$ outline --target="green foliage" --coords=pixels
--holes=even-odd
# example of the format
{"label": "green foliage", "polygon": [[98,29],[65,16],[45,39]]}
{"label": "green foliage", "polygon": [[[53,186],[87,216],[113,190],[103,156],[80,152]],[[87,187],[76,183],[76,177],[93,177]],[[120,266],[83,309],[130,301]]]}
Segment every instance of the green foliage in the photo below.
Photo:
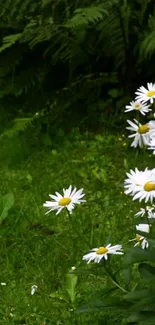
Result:
{"label": "green foliage", "polygon": [[[140,81],[145,81],[147,76],[153,79],[155,74],[154,57],[155,45],[154,38],[155,34],[154,11],[151,1],[127,0],[96,1],[80,0],[74,2],[70,0],[41,0],[37,1],[1,0],[0,5],[0,35],[1,39],[0,52],[0,94],[1,124],[0,147],[1,153],[0,186],[1,191],[0,208],[0,253],[1,279],[7,283],[6,289],[0,284],[1,301],[0,324],[81,324],[107,325],[122,324],[154,324],[155,318],[154,308],[155,288],[154,284],[155,270],[154,233],[147,236],[151,249],[147,251],[136,248],[125,249],[125,260],[109,256],[108,269],[104,263],[95,267],[83,265],[82,256],[92,248],[111,242],[121,242],[126,246],[132,233],[132,218],[136,205],[124,198],[122,186],[125,172],[137,163],[143,167],[153,164],[153,159],[146,159],[142,153],[138,153],[133,160],[124,135],[120,135],[125,118],[121,111]],[[47,199],[48,194],[68,187],[71,183],[78,187],[84,187],[87,201],[86,205],[77,207],[70,220],[64,210],[58,217],[54,214],[44,215],[43,201]],[[96,135],[86,132],[82,136],[74,125],[81,129],[98,128]],[[31,287],[35,283],[38,287],[33,297],[30,293]],[[71,265],[76,265],[76,273],[69,273]],[[118,130],[118,134],[110,134],[107,128]],[[75,310],[78,305],[82,305],[79,309]]]}
{"label": "green foliage", "polygon": [[[0,27],[2,43],[0,49],[1,68],[0,75],[0,103],[10,113],[14,107],[14,117],[18,116],[18,110],[31,112],[33,107],[37,104],[37,111],[48,108],[53,118],[52,123],[56,123],[60,114],[64,120],[63,112],[72,114],[74,106],[75,120],[79,114],[79,120],[92,119],[98,124],[99,120],[106,118],[110,106],[113,113],[120,119],[123,104],[118,96],[111,104],[108,93],[111,88],[120,88],[123,95],[131,96],[130,92],[137,84],[137,80],[145,75],[143,67],[138,64],[143,61],[144,67],[148,64],[147,73],[153,78],[155,72],[152,68],[151,59],[154,52],[153,46],[154,14],[148,1],[144,1],[143,5],[139,4],[139,0],[130,2],[122,0],[88,2],[87,0],[73,3],[61,0],[56,2],[24,0],[24,3],[18,0],[2,2],[1,19],[3,23]],[[104,98],[104,105],[99,105]],[[81,80],[85,81],[84,85]]]}
{"label": "green foliage", "polygon": [[3,44],[0,49],[0,52],[2,52],[13,45],[20,39],[21,35],[20,33],[16,34],[15,34],[7,36],[3,38]]}
{"label": "green foliage", "polygon": [[99,6],[98,7],[92,6],[93,7],[83,8],[82,9],[80,8],[75,10],[74,13],[73,17],[63,26],[66,26],[68,28],[73,28],[71,29],[80,28],[85,28],[90,24],[94,24],[101,20],[103,20],[105,16],[105,13],[107,16],[108,12],[106,10]]}
{"label": "green foliage", "polygon": [[34,117],[30,118],[31,117],[27,118],[22,118],[14,119],[13,122],[13,126],[5,131],[0,135],[0,140],[2,140],[4,136],[5,137],[12,138],[16,136],[18,133],[23,131],[27,128],[30,123],[32,123],[36,117],[35,115]]}
{"label": "green foliage", "polygon": [[33,14],[38,7],[39,7],[40,3],[39,1],[37,2],[33,2],[30,0],[26,0],[22,2],[19,0],[12,0],[14,1],[7,0],[5,1],[1,0],[1,9],[0,16],[4,24],[4,25],[1,26],[4,28],[19,28],[19,23],[24,23],[22,22],[28,19],[28,15],[26,18],[26,14],[33,15]]}
{"label": "green foliage", "polygon": [[72,273],[68,274],[66,276],[67,281],[66,282],[66,289],[69,295],[71,301],[73,304],[75,299],[76,293],[76,286],[78,278],[76,274]]}
{"label": "green foliage", "polygon": [[[86,325],[91,323],[98,325],[103,322],[109,325],[114,325],[116,320],[121,322],[122,314],[118,314],[117,308],[109,314],[109,307],[102,309],[102,314],[76,314],[76,307],[87,302],[88,298],[93,298],[97,290],[101,290],[102,294],[111,290],[115,295],[118,290],[113,290],[114,282],[109,282],[107,274],[102,267],[90,271],[82,261],[82,257],[92,247],[96,247],[110,238],[114,243],[124,236],[124,228],[128,225],[125,241],[131,231],[129,219],[123,218],[126,210],[125,202],[120,185],[123,181],[123,177],[125,170],[123,166],[124,153],[126,149],[123,145],[124,141],[118,141],[119,135],[86,133],[82,135],[77,129],[64,136],[63,130],[59,130],[59,136],[47,147],[42,143],[43,132],[41,135],[36,146],[33,141],[35,135],[35,125],[31,125],[25,129],[25,142],[23,142],[23,131],[18,133],[18,140],[21,144],[18,149],[16,136],[1,138],[1,155],[3,159],[0,172],[0,185],[1,193],[14,193],[15,202],[0,227],[0,248],[1,282],[7,282],[6,286],[0,285],[2,299],[0,313],[0,323],[10,325],[13,317],[13,322],[19,324],[26,322],[31,325],[37,325],[44,322],[48,324],[54,323]],[[76,206],[70,222],[65,210],[58,217],[54,213],[45,215],[44,201],[48,199],[48,195],[57,191],[62,192],[62,187],[68,187],[70,182],[78,188],[83,187],[86,194],[87,204]],[[113,258],[110,263],[113,270],[113,281],[118,280],[116,273],[118,269],[117,259]],[[6,162],[7,158],[2,148],[5,147],[10,160],[9,167]],[[31,288],[34,284],[39,287],[31,297]],[[76,265],[76,270],[70,274],[71,266]],[[27,156],[22,156],[21,152],[27,152]],[[74,231],[78,229],[79,235]],[[114,231],[118,228],[119,232]]]}
{"label": "green foliage", "polygon": [[126,68],[126,62],[128,53],[129,31],[130,26],[129,24],[131,20],[132,15],[130,7],[127,3],[119,7],[119,5],[115,7],[112,7],[110,12],[108,16],[103,20],[99,27],[100,28],[99,43],[100,45],[103,41],[103,48],[102,50],[105,54],[107,58],[112,57],[115,61],[116,67]]}
{"label": "green foliage", "polygon": [[147,32],[145,32],[144,38],[141,43],[140,52],[140,53],[142,60],[143,60],[148,57],[151,57],[155,52],[155,16],[153,15],[149,17],[148,24],[148,28]]}
{"label": "green foliage", "polygon": [[0,198],[0,223],[1,225],[2,221],[8,217],[9,210],[13,207],[14,203],[14,195],[11,193],[9,193],[5,195]]}

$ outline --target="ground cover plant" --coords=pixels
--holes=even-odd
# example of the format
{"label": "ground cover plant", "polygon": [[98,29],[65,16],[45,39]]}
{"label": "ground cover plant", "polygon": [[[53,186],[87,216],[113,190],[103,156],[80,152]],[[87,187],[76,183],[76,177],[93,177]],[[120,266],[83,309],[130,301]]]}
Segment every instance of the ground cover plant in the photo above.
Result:
{"label": "ground cover plant", "polygon": [[107,324],[134,324],[145,325],[154,324],[154,286],[155,262],[154,258],[155,176],[154,162],[155,144],[155,111],[154,56],[155,48],[154,35],[155,5],[153,1],[128,0],[81,0],[74,1],[66,0],[23,0],[0,0],[0,192],[0,262],[1,268],[0,291],[0,324],[58,324]]}
{"label": "ground cover plant", "polygon": [[[155,196],[155,168],[151,169],[147,167],[143,170],[139,170],[136,166],[135,170],[131,169],[126,174],[127,177],[124,182],[125,194],[130,195],[134,201],[137,200],[140,202],[144,201],[145,206],[141,207],[139,211],[134,216],[140,218],[135,226],[136,234],[134,238],[129,240],[129,242],[135,242],[133,249],[129,248],[125,248],[126,254],[123,269],[120,265],[120,271],[123,271],[125,283],[122,288],[122,281],[116,281],[104,260],[108,260],[108,254],[123,255],[122,245],[116,245],[111,247],[111,244],[106,245],[93,249],[87,254],[82,257],[88,264],[92,261],[99,263],[103,260],[103,276],[106,272],[115,285],[112,290],[107,287],[98,291],[98,296],[100,299],[96,302],[89,300],[89,303],[83,307],[83,311],[99,311],[108,309],[112,312],[117,313],[122,312],[123,324],[154,324],[155,313],[154,312],[154,282],[155,272],[154,261],[155,263],[154,254],[155,249],[154,230],[155,206],[153,203]],[[153,150],[153,154],[155,154],[155,119],[151,120],[144,124],[140,124],[140,114],[144,115],[150,112],[153,106],[155,95],[155,84],[151,83],[147,83],[147,87],[142,86],[134,93],[138,96],[126,107],[125,113],[132,111],[137,113],[137,120],[127,120],[129,126],[125,128],[133,133],[127,137],[134,139],[130,147]],[[130,281],[134,279],[136,273],[132,273],[134,264],[137,264],[138,276],[135,283]],[[116,288],[122,291],[122,295],[120,293],[115,293]],[[150,205],[145,205],[149,202]]]}
{"label": "ground cover plant", "polygon": [[[97,290],[104,292],[107,285],[112,292],[117,277],[120,282],[125,285],[123,274],[120,270],[123,260],[115,257],[109,262],[113,277],[103,274],[102,267],[86,269],[86,265],[82,258],[92,247],[98,247],[103,243],[110,242],[128,245],[128,239],[134,237],[133,214],[138,210],[138,204],[133,203],[124,193],[124,176],[127,170],[137,165],[143,169],[146,165],[151,168],[153,160],[152,155],[147,156],[143,151],[134,156],[127,138],[127,134],[116,132],[112,134],[106,132],[99,134],[88,132],[81,134],[77,128],[64,138],[62,137],[57,138],[57,143],[51,144],[34,151],[34,143],[28,142],[27,147],[24,138],[18,136],[13,140],[17,143],[13,151],[7,150],[12,141],[6,134],[1,139],[1,152],[4,158],[1,170],[1,223],[0,227],[1,241],[0,249],[1,269],[1,315],[0,320],[2,324],[86,324],[92,321],[97,324],[113,324],[117,321],[121,322],[125,315],[122,311],[109,313],[109,309],[96,314],[75,313],[79,306],[88,302],[88,297],[97,304],[99,298]],[[48,198],[49,193],[62,192],[62,188],[68,188],[70,184],[84,190],[86,202],[76,207],[71,216],[64,210],[58,215],[54,212],[45,215],[46,210],[43,204]],[[19,154],[23,145],[25,146],[25,151],[29,153],[26,157]],[[137,274],[135,270],[135,279]]]}
{"label": "ground cover plant", "polygon": [[[71,311],[74,305],[87,299],[87,294],[93,295],[96,289],[96,285],[104,287],[106,280],[101,278],[99,269],[97,272],[97,282],[94,287],[94,275],[89,275],[83,267],[82,256],[91,246],[97,245],[110,236],[117,242],[120,237],[124,238],[124,229],[127,223],[130,234],[130,217],[123,218],[127,203],[123,193],[123,170],[125,171],[124,161],[127,144],[124,136],[105,134],[90,134],[80,135],[79,131],[75,130],[64,141],[60,141],[54,148],[43,148],[34,154],[31,147],[30,156],[25,161],[25,157],[19,157],[18,161],[14,160],[14,154],[9,159],[9,168],[5,164],[1,170],[1,189],[2,197],[8,195],[6,202],[10,202],[7,214],[1,218],[0,230],[1,234],[1,283],[6,282],[6,286],[1,285],[1,322],[8,324],[40,324],[44,322],[48,324],[63,324],[77,322],[85,324],[90,321],[91,317],[74,315]],[[57,191],[61,191],[62,187],[68,187],[70,183],[75,184],[78,188],[83,187],[87,204],[75,208],[72,223],[64,210],[57,216],[53,214],[46,214],[42,203],[48,198],[48,194]],[[73,265],[82,270],[78,276],[75,301],[72,302],[66,286],[66,276]],[[31,288],[34,284],[39,288],[31,296]],[[78,228],[78,235],[74,230]],[[133,205],[130,201],[130,210]],[[18,151],[18,146],[13,149]],[[7,141],[3,137],[3,142]],[[115,154],[119,151],[119,155]]]}

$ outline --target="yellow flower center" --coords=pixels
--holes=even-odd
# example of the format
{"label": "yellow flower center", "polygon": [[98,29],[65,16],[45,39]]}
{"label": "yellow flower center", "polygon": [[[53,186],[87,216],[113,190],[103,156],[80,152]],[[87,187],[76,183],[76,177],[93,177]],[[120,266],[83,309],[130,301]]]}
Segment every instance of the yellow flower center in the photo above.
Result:
{"label": "yellow flower center", "polygon": [[148,192],[155,190],[155,183],[147,182],[144,184],[144,190]]}
{"label": "yellow flower center", "polygon": [[136,235],[136,240],[137,242],[141,242],[143,240],[142,236],[141,236],[137,234]]}
{"label": "yellow flower center", "polygon": [[104,247],[100,247],[96,252],[96,254],[100,255],[104,254],[108,252],[108,248]]}
{"label": "yellow flower center", "polygon": [[149,130],[149,128],[147,124],[143,125],[141,125],[138,130],[138,133],[143,134],[147,133]]}
{"label": "yellow flower center", "polygon": [[148,98],[149,97],[155,96],[155,90],[151,90],[153,91],[149,91],[147,94]]}
{"label": "yellow flower center", "polygon": [[135,109],[138,110],[142,107],[141,106],[140,104],[135,104]]}
{"label": "yellow flower center", "polygon": [[64,206],[68,205],[71,201],[72,200],[68,197],[63,197],[65,198],[60,199],[58,203],[60,206]]}

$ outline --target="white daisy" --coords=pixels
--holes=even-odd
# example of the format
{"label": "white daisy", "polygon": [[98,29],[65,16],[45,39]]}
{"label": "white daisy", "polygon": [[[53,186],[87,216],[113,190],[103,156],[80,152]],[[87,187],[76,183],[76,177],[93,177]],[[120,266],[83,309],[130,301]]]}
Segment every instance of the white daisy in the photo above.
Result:
{"label": "white daisy", "polygon": [[147,83],[147,88],[146,88],[142,86],[140,88],[139,87],[135,93],[137,95],[136,100],[141,102],[144,103],[148,101],[150,101],[151,105],[153,103],[155,96],[155,84],[151,83]]}
{"label": "white daisy", "polygon": [[145,215],[146,211],[144,208],[140,208],[140,212],[139,210],[135,215],[137,217],[141,216],[142,217]]}
{"label": "white daisy", "polygon": [[126,174],[128,177],[129,178],[125,179],[125,186],[124,184],[125,190],[125,194],[129,194],[131,195],[135,194],[138,190],[137,187],[140,186],[142,181],[146,179],[146,178],[150,176],[150,171],[146,168],[144,172],[143,171],[139,171],[138,168],[135,168],[135,171],[131,170],[130,169],[130,173],[126,173]]}
{"label": "white daisy", "polygon": [[31,287],[31,295],[34,295],[35,292],[38,288],[38,286],[34,285],[32,286]]}
{"label": "white daisy", "polygon": [[134,101],[130,102],[130,105],[127,105],[126,108],[125,112],[127,112],[134,111],[134,110],[138,111],[143,115],[144,115],[150,111],[152,110],[148,108],[150,107],[150,106],[137,101]]}
{"label": "white daisy", "polygon": [[77,190],[76,186],[72,191],[72,186],[70,185],[68,189],[63,189],[63,195],[57,192],[54,193],[57,195],[53,195],[49,194],[52,200],[50,201],[46,201],[43,205],[43,206],[48,208],[49,209],[46,213],[46,214],[52,211],[57,210],[57,211],[56,215],[60,213],[62,209],[67,208],[67,209],[71,214],[75,204],[79,204],[87,201],[82,199],[85,194],[83,193],[83,189],[81,189],[77,191]]}
{"label": "white daisy", "polygon": [[134,122],[127,120],[127,121],[130,126],[125,128],[133,132],[135,132],[127,137],[132,138],[134,137],[134,141],[132,142],[131,147],[135,147],[135,148],[139,145],[140,147],[147,146],[149,143],[150,139],[153,134],[155,135],[155,121],[151,121],[146,124],[142,125],[135,119],[134,118]]}
{"label": "white daisy", "polygon": [[149,233],[150,231],[150,225],[148,224],[138,224],[140,225],[136,225],[136,230],[143,232]]}
{"label": "white daisy", "polygon": [[133,200],[139,199],[140,203],[144,198],[147,203],[150,199],[151,203],[155,197],[155,169],[149,170],[147,168],[143,171],[139,171],[136,167],[135,170],[136,171],[130,170],[130,173],[127,173],[128,179],[125,180],[125,194],[131,194],[129,195],[133,196]]}
{"label": "white daisy", "polygon": [[149,244],[145,237],[141,236],[137,234],[136,233],[136,237],[134,239],[128,240],[131,241],[136,241],[136,245],[135,243],[134,247],[139,246],[141,246],[142,249],[148,248],[149,246]]}
{"label": "white daisy", "polygon": [[99,263],[103,257],[106,261],[108,258],[108,254],[117,254],[121,255],[124,253],[120,250],[122,250],[122,245],[119,245],[111,246],[111,244],[109,244],[105,247],[95,248],[89,253],[83,256],[83,260],[86,260],[88,264],[89,263],[92,261],[96,262],[94,263]]}
{"label": "white daisy", "polygon": [[151,205],[153,206],[147,206],[144,208],[140,208],[140,211],[135,214],[135,216],[139,217],[138,216],[144,217],[142,216],[146,215],[147,218],[152,219],[150,218],[155,218],[155,205]]}

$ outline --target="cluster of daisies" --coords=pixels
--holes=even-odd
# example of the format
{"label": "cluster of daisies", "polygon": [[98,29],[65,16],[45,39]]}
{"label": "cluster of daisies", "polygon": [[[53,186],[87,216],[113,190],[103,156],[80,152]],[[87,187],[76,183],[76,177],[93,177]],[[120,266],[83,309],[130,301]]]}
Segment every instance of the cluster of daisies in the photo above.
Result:
{"label": "cluster of daisies", "polygon": [[[68,189],[63,189],[63,195],[57,192],[53,195],[49,194],[49,195],[51,199],[50,201],[47,201],[42,205],[48,209],[46,213],[48,213],[52,211],[56,211],[56,215],[60,213],[63,209],[67,209],[70,214],[71,214],[73,209],[74,209],[76,204],[80,204],[87,201],[83,199],[83,198],[85,194],[83,193],[83,189],[77,190],[77,188],[72,189],[72,188],[71,184]],[[108,255],[111,254],[123,255],[122,246],[120,245],[116,245],[112,246],[110,243],[104,247],[94,248],[87,254],[83,256],[83,260],[87,261],[88,264],[92,261],[96,262],[94,263],[99,263],[103,258],[106,260],[108,259]]]}
{"label": "cluster of daisies", "polygon": [[[127,121],[129,126],[127,128],[131,133],[128,138],[133,138],[133,143],[132,141],[131,146],[136,148],[137,146],[142,147],[149,147],[147,148],[153,150],[153,154],[155,154],[155,120],[150,121],[145,124],[141,124],[137,119],[132,120],[134,121],[128,120]],[[144,115],[152,111],[151,106],[153,103],[155,99],[155,84],[151,83],[147,83],[147,88],[143,87],[143,86],[138,89],[135,93],[137,95],[135,99],[135,101],[130,102],[130,105],[127,105],[126,108],[125,112],[137,111],[143,115]]]}
{"label": "cluster of daisies", "polygon": [[[140,209],[140,211],[136,213],[135,217],[146,217],[148,224],[140,224],[136,226],[136,230],[145,233],[149,233],[151,228],[150,223],[154,222],[149,219],[155,219],[155,206],[152,201],[155,199],[155,167],[151,170],[145,167],[145,170],[141,171],[136,168],[127,173],[127,179],[125,179],[125,194],[132,196],[133,200],[139,200],[139,202],[143,201],[146,203],[150,202],[152,205]],[[155,120],[150,121],[145,124],[141,124],[136,120],[132,121],[128,120],[128,125],[131,125],[126,128],[134,133],[128,136],[130,137],[134,137],[134,141],[132,142],[131,146],[136,147],[139,145],[140,147],[147,146],[148,148],[153,150],[153,154],[155,154]],[[151,111],[150,105],[148,104],[153,104],[155,97],[155,84],[151,83],[147,83],[147,88],[141,87],[137,90],[135,94],[137,95],[135,101],[131,102],[130,106],[126,106],[125,113],[133,110],[137,110],[143,115]],[[133,240],[137,241],[136,242],[135,246],[139,245],[143,249],[148,248],[149,244],[145,237],[137,234]]]}
{"label": "cluster of daisies", "polygon": [[[144,201],[146,203],[150,202],[152,204],[143,208],[140,208],[140,211],[135,214],[136,217],[144,217],[148,220],[149,224],[141,224],[138,226],[136,226],[136,230],[143,232],[149,233],[151,228],[150,222],[152,223],[150,219],[155,219],[155,206],[153,203],[153,201],[155,197],[155,168],[151,170],[147,169],[146,167],[144,171],[139,171],[137,167],[135,170],[130,170],[130,172],[126,174],[128,178],[125,179],[125,194],[132,196],[133,200],[139,200],[139,202]],[[144,250],[144,248],[148,248],[149,244],[146,239],[146,238],[137,234],[135,239],[137,242],[134,246],[140,245]]]}
{"label": "cluster of daisies", "polygon": [[[151,170],[147,168],[143,171],[139,171],[136,167],[134,172],[132,169],[127,175],[128,178],[125,181],[125,194],[128,194],[132,196],[134,200],[138,199],[140,202],[145,199],[145,203],[151,201],[152,206],[147,206],[136,213],[136,217],[145,217],[148,219],[155,219],[155,205],[152,204],[155,197],[155,168]],[[80,204],[86,202],[83,198],[85,195],[82,189],[73,188],[71,185],[67,189],[63,189],[63,194],[56,192],[54,195],[49,193],[50,199],[42,205],[47,208],[46,214],[56,210],[56,215],[60,213],[63,209],[67,209],[68,213],[71,214],[76,204]],[[139,145],[140,147],[147,146],[155,152],[155,119],[145,124],[139,124],[141,123],[134,118],[134,122],[129,120],[127,129],[135,133],[128,136],[134,139],[131,146],[136,147]],[[136,94],[137,96],[135,100],[130,103],[130,106],[126,106],[125,112],[129,112],[134,110],[138,111],[143,115],[151,111],[150,105],[145,103],[153,104],[155,97],[155,84],[151,83],[147,83],[147,88],[141,87],[137,90]],[[122,255],[123,253],[122,245],[114,245],[113,247],[110,243],[102,247],[94,248],[82,258],[89,263],[92,261],[99,263],[103,259],[107,260],[109,254]],[[139,246],[143,249],[149,248],[149,244],[146,238],[142,235],[136,234],[135,238],[129,240],[136,242],[134,246]],[[151,228],[150,224],[141,223],[135,226],[137,232],[149,233]]]}

